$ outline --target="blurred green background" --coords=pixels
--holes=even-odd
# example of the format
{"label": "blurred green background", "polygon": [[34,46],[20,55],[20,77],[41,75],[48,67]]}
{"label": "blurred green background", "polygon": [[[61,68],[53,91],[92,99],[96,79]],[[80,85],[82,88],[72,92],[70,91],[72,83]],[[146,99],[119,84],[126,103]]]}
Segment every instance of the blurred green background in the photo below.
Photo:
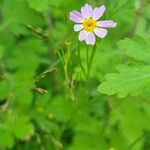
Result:
{"label": "blurred green background", "polygon": [[[150,33],[150,0],[51,0],[0,0],[0,150],[62,150],[150,150],[150,88],[145,88],[145,85],[150,83],[148,79],[140,83],[138,91],[135,95],[122,94],[121,98],[115,95],[109,94],[103,94],[97,90],[98,86],[104,81],[106,73],[116,72],[115,66],[121,64],[139,67],[150,64],[150,40],[148,40]],[[118,24],[117,28],[109,30],[109,33],[105,39],[99,40],[99,44],[96,45],[96,54],[94,58],[89,79],[85,79],[81,70],[79,63],[79,58],[77,53],[78,43],[77,35],[73,30],[73,24],[69,19],[69,12],[72,10],[79,10],[85,3],[89,3],[94,7],[98,7],[103,4],[107,7],[103,20],[108,19],[114,20]],[[68,74],[69,82],[67,86],[66,84],[64,71],[61,59],[57,53],[63,51],[67,54],[67,49],[66,40],[72,43],[69,45],[70,57],[68,64]],[[80,42],[81,62],[86,67],[86,45]],[[140,40],[137,44],[128,41],[120,46],[117,43],[127,37],[131,39],[137,36]],[[130,83],[123,88],[124,92],[131,88]],[[143,51],[147,39],[147,53]],[[142,53],[137,53],[139,43]],[[92,52],[92,47],[89,45],[88,51]],[[130,78],[130,71],[127,77],[125,74],[124,78]],[[128,49],[127,55],[122,49]],[[142,62],[142,58],[148,59]],[[135,58],[141,57],[140,61]],[[129,51],[133,50],[131,55]],[[138,56],[132,57],[133,54]],[[134,84],[136,89],[136,81]],[[114,83],[109,83],[108,86]],[[133,69],[131,67],[131,74]]]}

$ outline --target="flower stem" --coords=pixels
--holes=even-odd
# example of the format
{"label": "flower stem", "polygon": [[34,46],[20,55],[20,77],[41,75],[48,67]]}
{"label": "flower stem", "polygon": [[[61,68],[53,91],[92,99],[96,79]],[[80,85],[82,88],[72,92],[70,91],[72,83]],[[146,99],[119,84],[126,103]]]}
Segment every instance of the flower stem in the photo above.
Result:
{"label": "flower stem", "polygon": [[88,45],[86,48],[86,55],[87,67],[87,76],[86,74],[87,78],[88,80],[89,75],[88,77],[89,69],[89,54]]}
{"label": "flower stem", "polygon": [[78,56],[80,67],[85,78],[87,78],[87,76],[84,68],[81,61],[80,50],[80,43],[78,41],[78,49],[77,47],[78,51]]}
{"label": "flower stem", "polygon": [[92,65],[93,61],[96,51],[96,44],[95,44],[92,49],[91,57],[90,58],[88,66],[88,70],[87,77],[89,78]]}

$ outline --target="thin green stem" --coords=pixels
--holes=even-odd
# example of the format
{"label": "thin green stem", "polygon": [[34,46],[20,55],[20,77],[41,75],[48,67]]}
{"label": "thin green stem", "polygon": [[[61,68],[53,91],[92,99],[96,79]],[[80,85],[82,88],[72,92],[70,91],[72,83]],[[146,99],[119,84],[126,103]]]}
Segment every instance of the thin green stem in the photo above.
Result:
{"label": "thin green stem", "polygon": [[95,44],[92,49],[91,57],[90,58],[89,63],[88,67],[89,65],[88,74],[87,73],[88,78],[89,78],[92,65],[93,61],[96,51],[96,44]]}
{"label": "thin green stem", "polygon": [[68,45],[67,49],[67,53],[65,54],[64,55],[64,62],[65,62],[64,66],[65,76],[67,84],[69,84],[68,81],[69,83],[68,72],[68,65],[70,57],[70,49]]}
{"label": "thin green stem", "polygon": [[141,136],[136,139],[134,139],[136,140],[132,142],[134,143],[132,143],[128,146],[127,150],[131,150],[144,138],[145,134],[142,134]]}
{"label": "thin green stem", "polygon": [[87,80],[89,76],[88,77],[89,67],[89,54],[88,45],[86,48],[86,55],[87,67]]}
{"label": "thin green stem", "polygon": [[78,58],[80,66],[81,69],[83,73],[85,78],[87,78],[87,76],[84,68],[81,61],[80,50],[80,43],[78,43],[78,49],[77,47],[78,51]]}
{"label": "thin green stem", "polygon": [[61,59],[63,65],[64,67],[64,59],[63,61],[64,54],[62,58],[60,51],[59,53],[59,49],[57,52],[60,59]]}
{"label": "thin green stem", "polygon": [[9,26],[13,21],[13,19],[11,19],[3,23],[0,27],[0,32],[1,32]]}

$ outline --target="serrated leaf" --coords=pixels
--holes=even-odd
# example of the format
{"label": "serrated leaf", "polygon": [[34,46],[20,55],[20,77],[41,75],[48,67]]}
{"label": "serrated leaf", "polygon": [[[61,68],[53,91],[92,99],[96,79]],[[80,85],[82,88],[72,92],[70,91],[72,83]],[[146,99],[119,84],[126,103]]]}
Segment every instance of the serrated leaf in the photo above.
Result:
{"label": "serrated leaf", "polygon": [[150,86],[150,66],[143,66],[135,68],[136,67],[131,67],[124,65],[119,65],[115,68],[118,70],[118,73],[111,73],[106,75],[106,81],[101,84],[98,88],[98,91],[105,94],[110,95],[112,95],[117,94],[119,98],[120,97],[124,97],[128,95],[128,94],[132,95],[136,95],[138,94],[146,88]]}
{"label": "serrated leaf", "polygon": [[150,63],[150,39],[144,38],[146,39],[144,39],[140,37],[136,37],[133,39],[127,38],[123,40],[118,43],[120,49],[124,51],[127,56],[128,54],[128,56],[141,61],[145,62]]}

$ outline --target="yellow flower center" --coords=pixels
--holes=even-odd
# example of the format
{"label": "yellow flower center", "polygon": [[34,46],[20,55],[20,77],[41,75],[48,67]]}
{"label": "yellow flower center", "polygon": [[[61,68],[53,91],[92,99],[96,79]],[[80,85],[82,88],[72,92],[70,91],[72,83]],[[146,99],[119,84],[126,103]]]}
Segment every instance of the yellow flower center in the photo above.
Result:
{"label": "yellow flower center", "polygon": [[94,18],[88,18],[90,19],[85,19],[83,23],[83,27],[85,31],[86,30],[88,32],[93,32],[96,27],[96,20],[92,19]]}

